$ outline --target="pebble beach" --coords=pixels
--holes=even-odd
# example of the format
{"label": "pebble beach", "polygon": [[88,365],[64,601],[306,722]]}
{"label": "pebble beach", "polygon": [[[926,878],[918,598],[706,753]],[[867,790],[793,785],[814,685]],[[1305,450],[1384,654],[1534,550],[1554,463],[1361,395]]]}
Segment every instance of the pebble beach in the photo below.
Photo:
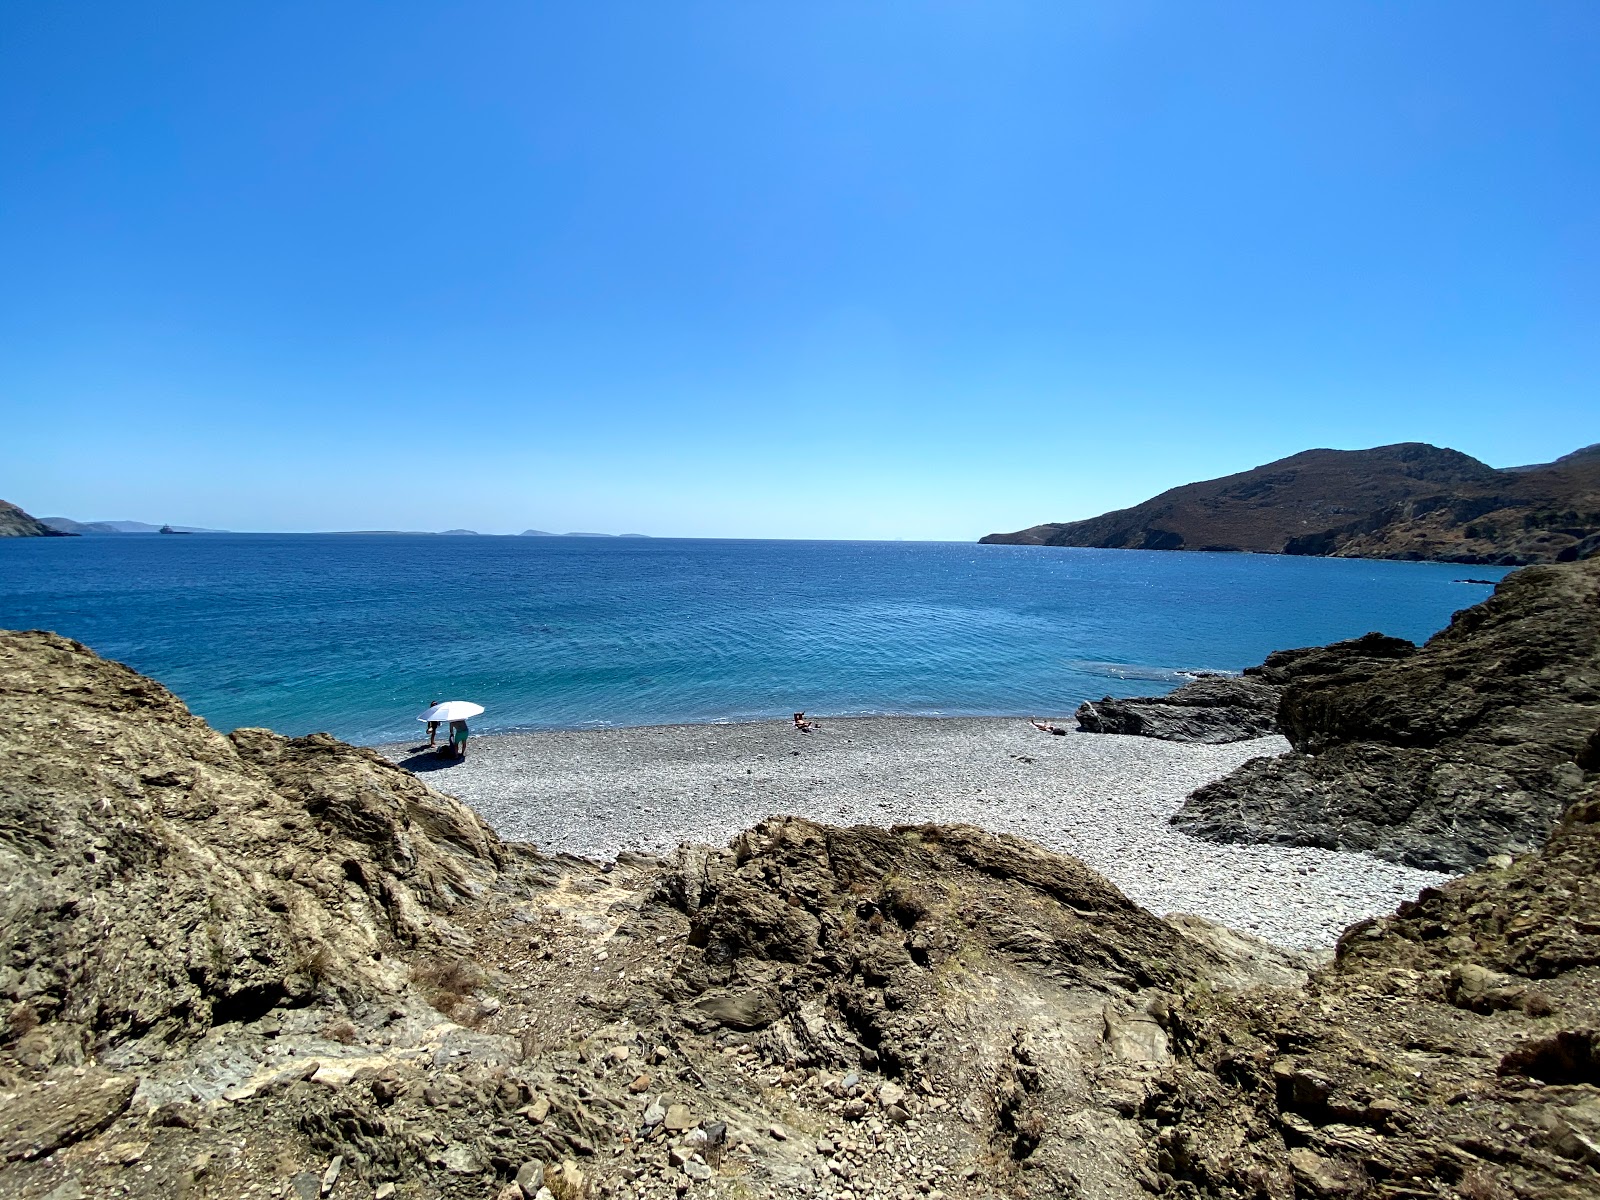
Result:
{"label": "pebble beach", "polygon": [[418,752],[415,744],[376,747],[476,809],[505,838],[606,861],[625,851],[666,852],[683,842],[721,844],[769,815],[792,814],[839,825],[965,822],[1019,836],[1080,858],[1152,912],[1197,914],[1292,949],[1327,948],[1350,923],[1385,911],[1448,877],[1350,853],[1299,847],[1218,845],[1180,834],[1166,822],[1188,793],[1251,758],[1282,753],[1288,744],[1277,736],[1221,746],[1179,744],[1138,737],[1041,733],[1020,719],[867,717],[824,720],[809,734],[786,721],[555,731],[473,737],[466,761],[450,764]]}

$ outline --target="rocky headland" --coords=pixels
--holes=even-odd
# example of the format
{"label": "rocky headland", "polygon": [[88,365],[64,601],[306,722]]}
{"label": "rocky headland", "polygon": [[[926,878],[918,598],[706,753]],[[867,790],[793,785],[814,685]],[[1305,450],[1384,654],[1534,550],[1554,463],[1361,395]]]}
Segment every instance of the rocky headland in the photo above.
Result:
{"label": "rocky headland", "polygon": [[1237,677],[1202,677],[1165,696],[1105,699],[1081,705],[1076,715],[1082,731],[1220,744],[1282,733],[1293,749],[1285,755],[1256,757],[1191,793],[1171,823],[1192,836],[1225,843],[1298,845],[1357,850],[1415,867],[1452,872],[1470,870],[1496,854],[1524,852],[1541,845],[1563,810],[1583,793],[1586,771],[1600,759],[1600,560],[1525,569],[1507,577],[1487,601],[1461,611],[1423,647],[1377,633],[1327,646],[1277,652]]}
{"label": "rocky headland", "polygon": [[14,504],[0,500],[0,537],[41,537],[72,536],[71,532],[54,529],[35,518]]}
{"label": "rocky headland", "polygon": [[599,864],[502,841],[469,809],[377,754],[323,737],[213,731],[158,685],[67,640],[41,633],[0,633],[3,771],[0,775],[0,1192],[24,1198],[132,1197],[730,1197],[1255,1196],[1588,1196],[1600,1188],[1600,823],[1593,762],[1575,764],[1585,787],[1547,848],[1447,885],[1346,934],[1332,963],[1292,954],[1200,919],[1154,917],[1076,860],[969,826],[834,827],[793,817],[767,820],[720,849],[697,846]]}
{"label": "rocky headland", "polygon": [[1136,506],[1077,521],[1045,524],[982,538],[981,543],[1160,550],[1233,551],[1514,565],[1578,560],[1600,552],[1600,446],[1590,446],[1550,463],[1497,470],[1461,452],[1421,443],[1405,443],[1357,451],[1313,449],[1241,473],[1174,488]]}
{"label": "rocky headland", "polygon": [[1600,560],[1526,569],[1508,576],[1487,601],[1457,613],[1448,626],[1418,649],[1390,639],[1385,657],[1323,656],[1331,670],[1288,674],[1278,705],[1276,725],[1295,749],[1280,757],[1255,759],[1192,794],[1172,823],[1193,836],[1231,842],[1271,842],[1355,849],[1414,866],[1451,871],[1469,870],[1495,854],[1527,852],[1543,843],[1562,811],[1584,793],[1600,739]]}

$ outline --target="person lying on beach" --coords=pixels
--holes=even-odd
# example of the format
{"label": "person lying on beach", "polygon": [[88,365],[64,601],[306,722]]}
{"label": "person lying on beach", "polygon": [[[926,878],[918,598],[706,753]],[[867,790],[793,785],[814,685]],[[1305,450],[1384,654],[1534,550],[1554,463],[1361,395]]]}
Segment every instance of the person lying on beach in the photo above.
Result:
{"label": "person lying on beach", "polygon": [[463,720],[452,720],[449,724],[449,738],[456,757],[464,760],[466,756],[466,749],[469,733],[467,722]]}
{"label": "person lying on beach", "polygon": [[1059,736],[1063,736],[1070,732],[1066,729],[1055,725],[1040,722],[1036,719],[1030,719],[1030,724],[1039,731]]}
{"label": "person lying on beach", "polygon": [[800,731],[805,732],[811,732],[815,726],[815,722],[810,720],[805,719],[805,712],[796,712],[793,717],[795,728]]}

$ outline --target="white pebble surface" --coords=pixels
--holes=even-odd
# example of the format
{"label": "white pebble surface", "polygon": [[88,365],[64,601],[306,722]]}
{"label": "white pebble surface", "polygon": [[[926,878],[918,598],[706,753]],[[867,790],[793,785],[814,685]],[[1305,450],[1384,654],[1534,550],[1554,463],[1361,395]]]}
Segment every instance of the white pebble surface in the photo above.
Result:
{"label": "white pebble surface", "polygon": [[1197,914],[1290,948],[1327,947],[1348,924],[1392,909],[1449,876],[1397,865],[1360,854],[1301,847],[1221,845],[1188,837],[1167,824],[1188,793],[1251,758],[1282,753],[1288,744],[1276,737],[1218,746],[1181,744],[1130,736],[1042,733],[1016,719],[867,717],[823,720],[812,734],[799,732],[788,722],[593,729],[473,737],[466,761],[448,764],[403,745],[377,748],[476,809],[502,837],[606,861],[627,850],[662,853],[685,841],[721,844],[770,815],[792,814],[838,825],[967,822],[1079,857],[1152,912]]}

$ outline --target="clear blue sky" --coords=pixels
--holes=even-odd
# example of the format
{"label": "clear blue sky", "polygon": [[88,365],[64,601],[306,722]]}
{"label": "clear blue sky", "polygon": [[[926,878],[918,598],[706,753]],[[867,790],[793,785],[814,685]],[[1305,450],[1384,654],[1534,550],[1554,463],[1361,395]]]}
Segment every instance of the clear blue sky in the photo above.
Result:
{"label": "clear blue sky", "polygon": [[1087,515],[1305,448],[1432,440],[1502,465],[1548,459],[1600,436],[1600,6],[1591,0],[1398,2],[800,2],[172,3],[3,0],[0,20],[0,495],[38,513],[263,529],[362,528],[591,529],[672,535],[956,538]]}

